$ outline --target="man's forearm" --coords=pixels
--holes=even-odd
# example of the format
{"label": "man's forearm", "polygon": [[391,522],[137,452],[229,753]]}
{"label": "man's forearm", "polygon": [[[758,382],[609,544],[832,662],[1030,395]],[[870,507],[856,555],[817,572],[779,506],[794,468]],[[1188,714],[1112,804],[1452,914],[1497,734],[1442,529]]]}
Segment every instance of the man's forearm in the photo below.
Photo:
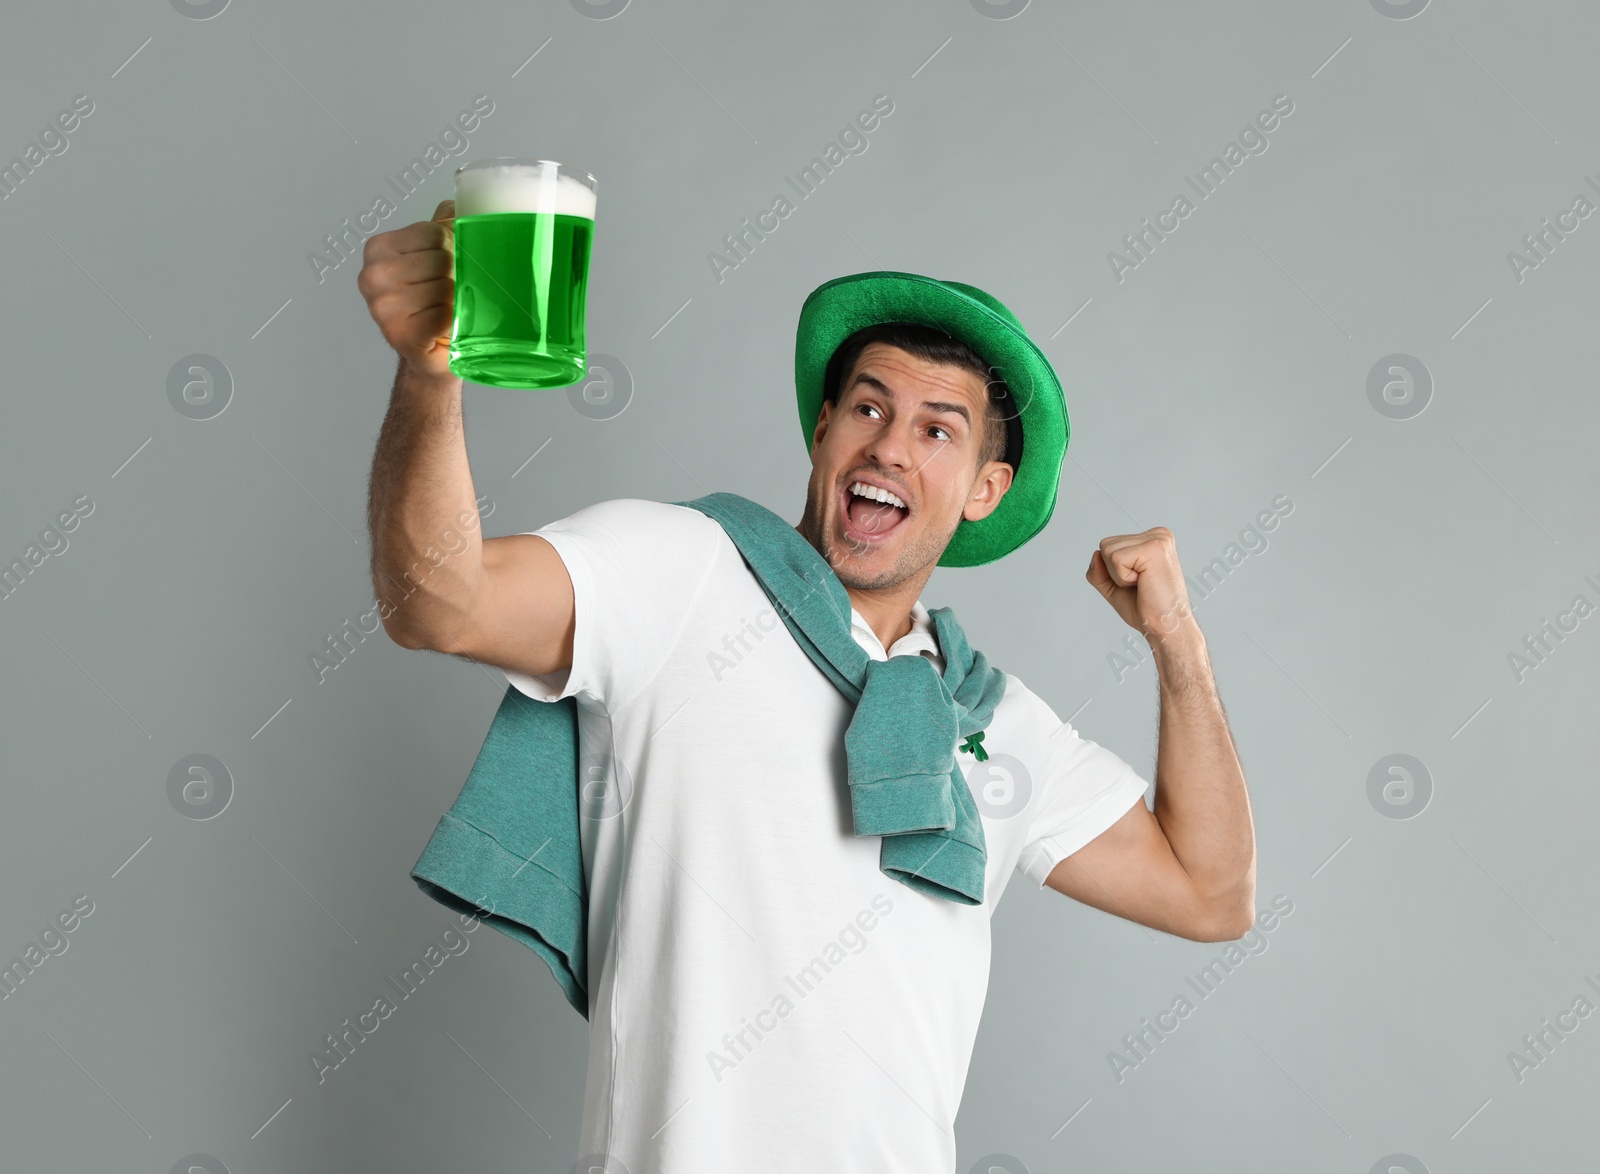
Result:
{"label": "man's forearm", "polygon": [[461,378],[452,375],[428,377],[400,361],[389,406],[376,446],[369,492],[368,517],[372,556],[371,573],[387,631],[398,640],[423,643],[429,632],[447,631],[459,624],[482,564],[482,545],[477,506],[464,437]]}
{"label": "man's forearm", "polygon": [[1254,916],[1255,846],[1250,806],[1242,769],[1215,684],[1205,639],[1192,615],[1187,615],[1168,636],[1152,633],[1151,644],[1159,674],[1160,712],[1154,812],[1174,852],[1198,891],[1229,924],[1241,924]]}

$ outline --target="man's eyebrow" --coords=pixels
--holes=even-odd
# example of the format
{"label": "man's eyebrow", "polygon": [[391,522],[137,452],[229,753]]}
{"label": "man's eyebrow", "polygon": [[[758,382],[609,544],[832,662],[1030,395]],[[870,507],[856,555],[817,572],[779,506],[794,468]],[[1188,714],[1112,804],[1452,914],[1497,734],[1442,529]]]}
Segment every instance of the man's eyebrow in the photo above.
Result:
{"label": "man's eyebrow", "polygon": [[[971,424],[971,414],[964,404],[942,401],[923,401],[921,406],[936,411],[958,414],[970,430]],[[886,396],[893,398],[891,391],[883,382],[870,374],[858,373],[852,383],[852,387],[857,383],[868,383]]]}

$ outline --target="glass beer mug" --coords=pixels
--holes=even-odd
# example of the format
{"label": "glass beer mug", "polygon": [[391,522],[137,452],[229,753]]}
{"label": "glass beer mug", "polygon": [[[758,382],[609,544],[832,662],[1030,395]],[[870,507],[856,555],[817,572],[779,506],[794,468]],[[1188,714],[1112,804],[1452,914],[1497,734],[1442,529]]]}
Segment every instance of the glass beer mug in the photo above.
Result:
{"label": "glass beer mug", "polygon": [[596,200],[596,180],[589,174],[549,160],[501,157],[472,162],[456,169],[455,181],[454,256],[454,310],[449,369],[458,376],[480,384],[511,388],[544,388],[570,385],[586,376],[585,307]]}

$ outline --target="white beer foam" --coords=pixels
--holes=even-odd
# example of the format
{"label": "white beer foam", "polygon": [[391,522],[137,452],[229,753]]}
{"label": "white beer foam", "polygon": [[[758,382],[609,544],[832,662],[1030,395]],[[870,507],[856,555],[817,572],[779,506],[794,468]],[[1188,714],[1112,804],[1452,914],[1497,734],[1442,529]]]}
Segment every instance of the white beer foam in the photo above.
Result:
{"label": "white beer foam", "polygon": [[545,168],[522,165],[495,165],[466,171],[457,176],[456,216],[464,216],[510,212],[543,212],[569,215],[593,220],[595,216],[596,193],[576,177]]}

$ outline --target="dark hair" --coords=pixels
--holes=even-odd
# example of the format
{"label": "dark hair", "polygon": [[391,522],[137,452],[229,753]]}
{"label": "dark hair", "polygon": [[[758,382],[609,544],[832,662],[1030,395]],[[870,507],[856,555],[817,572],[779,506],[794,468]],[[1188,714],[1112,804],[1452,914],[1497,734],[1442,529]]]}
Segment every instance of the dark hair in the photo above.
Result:
{"label": "dark hair", "polygon": [[930,362],[956,366],[975,374],[986,381],[988,393],[978,464],[980,468],[989,461],[1004,461],[1016,469],[1021,459],[1023,434],[1014,401],[1006,383],[968,344],[935,327],[905,322],[872,324],[851,334],[836,349],[824,373],[824,399],[836,403],[844,375],[852,370],[861,353],[871,342],[883,342]]}

